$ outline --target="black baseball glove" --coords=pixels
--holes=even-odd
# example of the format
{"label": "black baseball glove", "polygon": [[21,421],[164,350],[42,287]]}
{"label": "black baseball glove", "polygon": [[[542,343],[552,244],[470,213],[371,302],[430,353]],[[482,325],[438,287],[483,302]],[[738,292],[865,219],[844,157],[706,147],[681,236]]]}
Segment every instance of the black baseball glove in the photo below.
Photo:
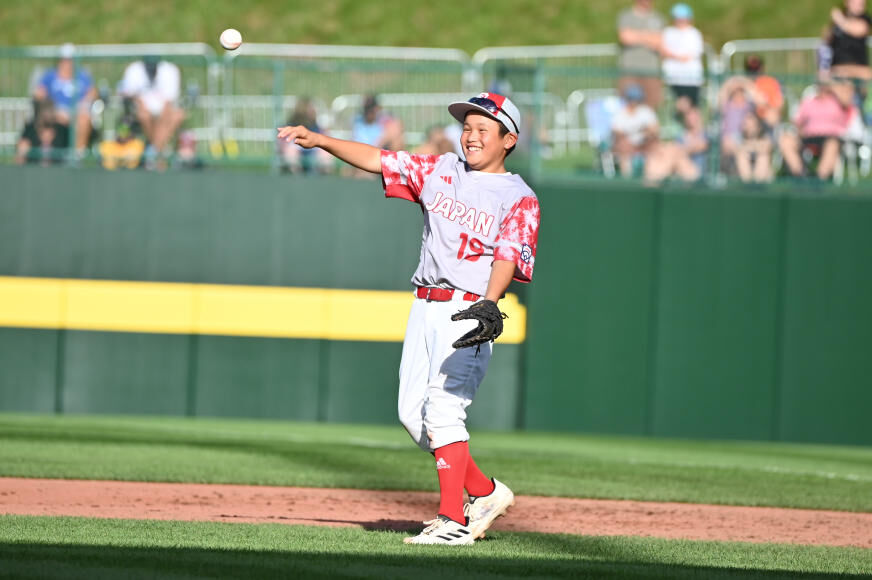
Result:
{"label": "black baseball glove", "polygon": [[487,299],[476,302],[468,308],[453,315],[450,320],[455,321],[470,319],[478,320],[478,326],[455,341],[452,346],[457,349],[478,345],[495,340],[503,332],[503,319],[507,318],[506,314],[502,313],[495,302]]}

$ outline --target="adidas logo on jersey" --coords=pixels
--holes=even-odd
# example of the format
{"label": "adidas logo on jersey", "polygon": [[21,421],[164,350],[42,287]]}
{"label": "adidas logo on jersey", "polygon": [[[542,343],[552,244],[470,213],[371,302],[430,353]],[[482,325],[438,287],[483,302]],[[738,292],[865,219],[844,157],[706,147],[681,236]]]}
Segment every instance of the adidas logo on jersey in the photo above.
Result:
{"label": "adidas logo on jersey", "polygon": [[439,177],[447,184],[451,185],[452,183],[452,176],[445,176],[443,175]]}
{"label": "adidas logo on jersey", "polygon": [[446,469],[450,469],[451,466],[445,461],[445,459],[440,457],[436,462],[436,466],[437,470]]}

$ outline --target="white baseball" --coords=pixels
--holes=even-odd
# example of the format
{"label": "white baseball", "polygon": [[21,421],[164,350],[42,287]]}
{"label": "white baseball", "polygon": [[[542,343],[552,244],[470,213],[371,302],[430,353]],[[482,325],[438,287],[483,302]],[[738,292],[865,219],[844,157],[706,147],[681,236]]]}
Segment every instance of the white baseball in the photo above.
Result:
{"label": "white baseball", "polygon": [[219,41],[222,47],[228,50],[236,50],[242,43],[242,38],[241,34],[237,29],[230,28],[223,31],[219,37]]}

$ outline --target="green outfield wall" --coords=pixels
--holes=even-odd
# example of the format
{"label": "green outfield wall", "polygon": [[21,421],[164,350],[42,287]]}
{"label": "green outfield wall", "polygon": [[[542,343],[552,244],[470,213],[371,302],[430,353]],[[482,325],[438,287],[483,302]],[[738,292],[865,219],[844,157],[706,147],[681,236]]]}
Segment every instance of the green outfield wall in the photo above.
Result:
{"label": "green outfield wall", "polygon": [[[597,182],[540,185],[542,226],[534,285],[514,288],[527,308],[527,339],[521,344],[498,344],[489,373],[469,416],[473,428],[557,430],[692,437],[872,444],[872,226],[872,198],[851,195],[733,191],[650,190]],[[0,276],[394,291],[407,290],[420,248],[421,211],[412,204],[384,199],[378,181],[287,177],[229,172],[153,173],[0,166]],[[17,327],[0,327],[0,411],[162,414],[388,423],[394,422],[400,342]]]}

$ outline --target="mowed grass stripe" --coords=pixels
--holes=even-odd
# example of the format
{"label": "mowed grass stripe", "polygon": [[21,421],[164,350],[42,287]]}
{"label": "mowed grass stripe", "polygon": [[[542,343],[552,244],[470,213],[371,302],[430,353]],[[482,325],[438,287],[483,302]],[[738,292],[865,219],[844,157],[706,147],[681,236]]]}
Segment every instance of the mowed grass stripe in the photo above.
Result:
{"label": "mowed grass stripe", "polygon": [[787,545],[678,541],[642,538],[528,534],[493,532],[490,538],[465,547],[406,546],[401,540],[406,534],[346,528],[182,522],[171,522],[15,516],[0,516],[0,577],[80,578],[169,577],[247,578],[258,577],[311,578],[500,578],[762,578],[771,579],[814,578],[821,574],[859,575],[872,573],[872,550]]}
{"label": "mowed grass stripe", "polygon": [[[431,457],[414,446],[401,426],[387,426],[167,417],[55,416],[0,414],[0,472],[2,476],[301,486],[434,491],[436,486]],[[470,447],[482,470],[510,483],[517,494],[823,509],[872,512],[872,449],[860,447],[717,441],[696,441],[551,433],[472,432]]]}
{"label": "mowed grass stripe", "polygon": [[[414,298],[411,291],[387,291],[123,281],[13,277],[0,277],[0,326],[101,331],[242,336],[356,341],[399,342],[403,340],[410,306]],[[500,307],[512,318],[512,324],[507,324],[499,342],[510,344],[523,343],[526,327],[526,309],[514,294],[500,301]],[[458,310],[468,303],[458,302]]]}

